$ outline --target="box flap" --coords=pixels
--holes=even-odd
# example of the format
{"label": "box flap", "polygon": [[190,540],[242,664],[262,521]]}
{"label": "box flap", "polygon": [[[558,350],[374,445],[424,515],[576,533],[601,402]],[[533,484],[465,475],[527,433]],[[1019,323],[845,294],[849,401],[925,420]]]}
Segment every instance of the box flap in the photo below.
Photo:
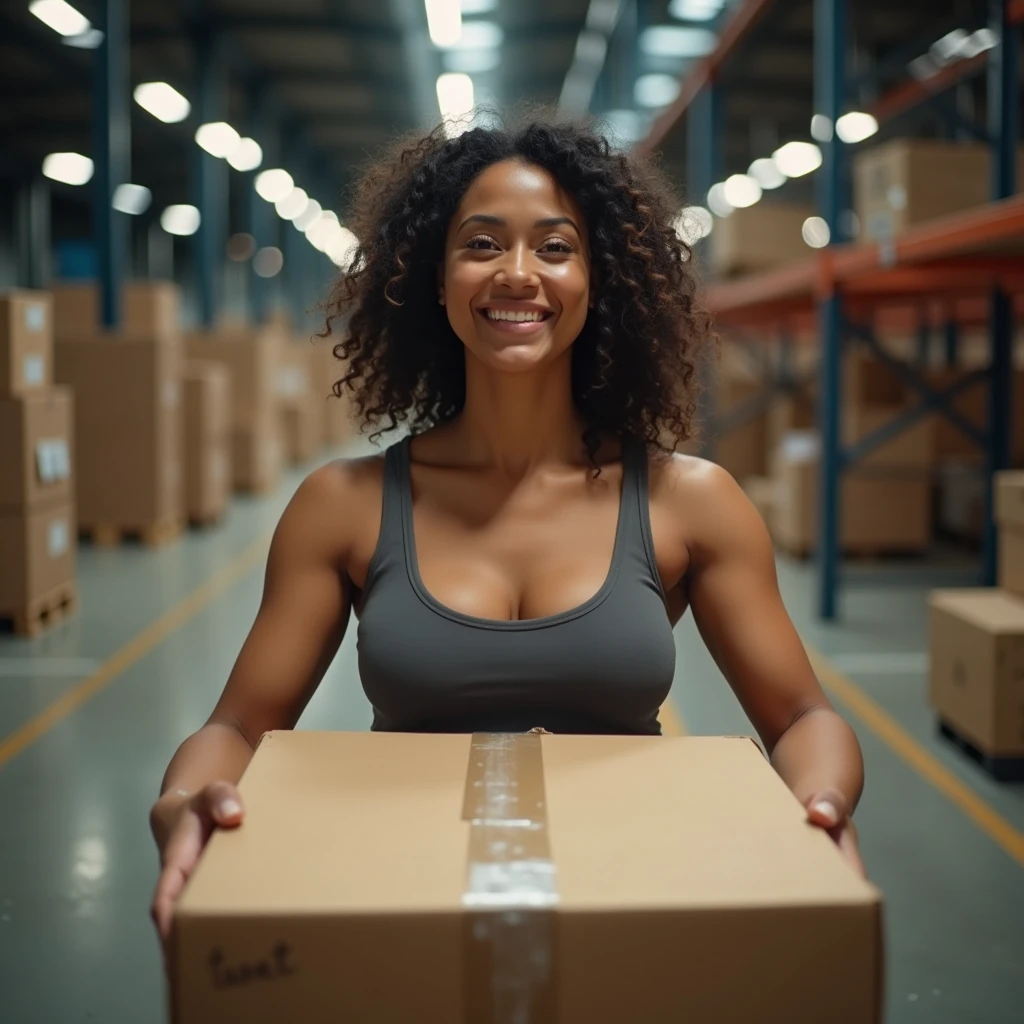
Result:
{"label": "box flap", "polygon": [[929,600],[931,607],[954,615],[970,623],[983,631],[995,634],[1009,634],[1024,633],[1024,599],[997,588],[964,588],[932,591]]}

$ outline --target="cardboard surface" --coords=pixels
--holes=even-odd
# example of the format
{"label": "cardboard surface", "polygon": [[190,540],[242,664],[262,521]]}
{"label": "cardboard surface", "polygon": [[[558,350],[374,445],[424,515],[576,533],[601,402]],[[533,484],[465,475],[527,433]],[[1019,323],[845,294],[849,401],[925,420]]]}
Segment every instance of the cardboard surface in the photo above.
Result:
{"label": "cardboard surface", "polygon": [[[891,439],[874,448],[856,463],[856,469],[887,468],[927,470],[934,462],[934,424],[928,417],[922,417],[911,426],[903,430]],[[846,446],[850,446],[896,419],[904,410],[905,406],[855,406],[845,409],[843,442]]]}
{"label": "cardboard surface", "polygon": [[813,252],[802,239],[802,228],[805,220],[816,212],[812,207],[764,201],[750,207],[734,210],[728,217],[716,219],[715,229],[710,237],[710,264],[715,273],[725,276],[768,270],[813,257]]}
{"label": "cardboard surface", "polygon": [[306,404],[292,403],[283,407],[280,411],[285,457],[289,463],[301,465],[312,460],[319,450],[323,431],[323,418],[321,410],[312,396],[308,396]]}
{"label": "cardboard surface", "polygon": [[[170,340],[180,335],[180,289],[174,282],[139,280],[124,282],[121,295],[120,324],[113,334],[119,337]],[[95,281],[57,282],[52,289],[54,304],[54,336],[59,340],[92,339],[106,334],[101,327],[101,314],[99,290]]]}
{"label": "cardboard surface", "polygon": [[233,430],[231,434],[231,459],[233,486],[236,491],[262,493],[277,485],[285,463],[279,422],[272,408],[247,428]]}
{"label": "cardboard surface", "polygon": [[71,390],[65,387],[53,387],[47,391],[22,398],[0,399],[0,509],[14,510],[35,507],[42,502],[69,502],[73,500],[74,472],[73,400]]}
{"label": "cardboard surface", "polygon": [[981,539],[986,510],[988,479],[985,469],[977,460],[945,459],[935,467],[936,491],[936,517],[939,531],[958,538],[975,542]]}
{"label": "cardboard surface", "polygon": [[77,537],[74,507],[70,502],[57,501],[40,505],[30,510],[0,511],[0,597],[0,614],[22,613],[32,603],[56,588],[73,580]]}
{"label": "cardboard surface", "polygon": [[[537,932],[550,950],[556,1009],[552,1015],[529,1015],[540,1024],[675,1024],[679,1021],[860,1024],[877,1021],[880,987],[880,913],[878,893],[854,874],[825,834],[806,825],[803,811],[754,745],[746,739],[546,736],[540,738],[550,852],[557,879],[557,908],[528,913],[526,928],[554,919],[552,930]],[[464,909],[471,826],[463,817],[472,738],[461,736],[294,732],[266,735],[240,784],[248,815],[240,831],[215,835],[175,912],[173,970],[174,1020],[194,1024],[224,1020],[444,1024],[462,1023],[473,986],[489,986],[489,974],[469,971],[467,961],[480,939],[470,925],[508,924],[499,916]],[[835,1000],[834,977],[843,976],[843,999]]]}
{"label": "cardboard surface", "polygon": [[190,361],[185,364],[182,379],[183,412],[182,421],[183,442],[184,502],[185,516],[193,521],[207,522],[219,519],[228,506],[232,489],[230,416],[231,403],[229,374],[225,367],[214,362]]}
{"label": "cardboard surface", "polygon": [[1000,527],[1008,527],[1024,531],[1024,472],[1016,471],[1006,471],[995,474],[995,518]]}
{"label": "cardboard surface", "polygon": [[53,382],[53,353],[52,300],[48,293],[36,291],[11,291],[0,295],[0,398],[27,396],[45,392]]}
{"label": "cardboard surface", "polygon": [[[728,430],[723,427],[714,436],[713,455],[714,461],[728,471],[736,480],[741,481],[750,476],[765,475],[767,468],[767,415],[763,412]],[[766,385],[743,361],[740,353],[725,345],[716,380],[716,416],[724,423],[732,412],[760,394]]]}
{"label": "cardboard surface", "polygon": [[1024,600],[1000,589],[935,590],[930,599],[930,701],[941,718],[983,751],[996,756],[1024,756]]}
{"label": "cardboard surface", "polygon": [[134,530],[162,520],[183,517],[181,449],[181,346],[178,340],[107,337],[56,342],[55,370],[59,381],[74,388],[78,516],[84,527],[108,526]]}

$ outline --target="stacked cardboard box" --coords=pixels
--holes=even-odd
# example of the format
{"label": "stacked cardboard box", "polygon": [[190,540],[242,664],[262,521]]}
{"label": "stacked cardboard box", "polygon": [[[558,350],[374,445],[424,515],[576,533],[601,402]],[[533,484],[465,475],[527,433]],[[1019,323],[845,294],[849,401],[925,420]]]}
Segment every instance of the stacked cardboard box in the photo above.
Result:
{"label": "stacked cardboard box", "polygon": [[169,282],[133,282],[123,290],[123,309],[131,312],[116,333],[102,330],[97,321],[96,288],[92,285],[59,286],[54,292],[56,316],[55,372],[57,380],[74,388],[78,471],[77,498],[80,528],[99,544],[116,543],[126,535],[138,536],[148,544],[160,544],[179,535],[183,519],[181,448],[181,383],[182,345],[178,325],[179,290]]}
{"label": "stacked cardboard box", "polygon": [[770,270],[811,258],[814,253],[803,239],[803,226],[807,218],[816,212],[811,206],[762,202],[747,208],[734,210],[728,217],[716,219],[715,229],[710,238],[710,266],[717,275],[724,277]]}
{"label": "stacked cardboard box", "polygon": [[[741,483],[748,477],[762,475],[766,473],[767,421],[765,412],[759,411],[731,429],[718,431],[714,438],[713,450],[714,460]],[[722,422],[741,411],[747,404],[753,402],[766,386],[766,382],[744,363],[740,353],[731,346],[724,346],[717,379],[715,402],[717,419]]]}
{"label": "stacked cardboard box", "polygon": [[283,458],[280,425],[277,408],[276,380],[284,342],[281,332],[277,327],[254,328],[242,325],[226,325],[216,330],[191,332],[185,340],[188,358],[218,362],[227,369],[230,380],[232,465],[234,490],[251,493],[264,493],[272,489],[280,479]]}
{"label": "stacked cardboard box", "polygon": [[209,524],[219,521],[227,510],[232,489],[230,416],[231,412],[230,379],[226,368],[218,363],[192,360],[186,363],[183,375],[183,432],[184,498],[186,516],[194,525]]}
{"label": "stacked cardboard box", "polygon": [[325,432],[326,405],[317,380],[317,352],[310,343],[297,340],[283,347],[281,364],[277,377],[277,389],[283,441],[286,459],[293,464],[302,464],[310,461],[320,448]]}
{"label": "stacked cardboard box", "polygon": [[343,367],[332,351],[338,339],[331,337],[325,339],[316,339],[313,345],[313,383],[316,396],[323,401],[323,444],[335,447],[349,440],[355,432],[351,401],[348,395],[339,398],[333,394],[334,383],[343,375]]}
{"label": "stacked cardboard box", "polygon": [[48,294],[37,292],[12,292],[0,297],[0,568],[0,617],[12,620],[17,631],[31,636],[75,610],[76,598],[74,575],[76,535],[74,501],[73,395],[68,388],[53,386],[52,302]]}

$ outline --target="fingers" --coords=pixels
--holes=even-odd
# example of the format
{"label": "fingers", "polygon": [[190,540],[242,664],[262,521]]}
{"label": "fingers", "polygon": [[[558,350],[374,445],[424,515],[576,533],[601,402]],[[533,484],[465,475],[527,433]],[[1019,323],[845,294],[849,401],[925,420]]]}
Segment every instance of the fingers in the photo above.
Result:
{"label": "fingers", "polygon": [[181,893],[187,880],[186,874],[176,865],[171,865],[162,871],[155,892],[151,909],[151,915],[163,944],[169,938],[174,905]]}
{"label": "fingers", "polygon": [[228,782],[216,782],[205,787],[199,795],[200,812],[206,815],[212,823],[221,828],[233,828],[240,824],[244,815],[242,802],[236,786]]}
{"label": "fingers", "polygon": [[848,809],[847,802],[841,794],[834,790],[829,789],[816,794],[807,801],[806,806],[809,821],[814,825],[827,829],[837,828],[848,816]]}

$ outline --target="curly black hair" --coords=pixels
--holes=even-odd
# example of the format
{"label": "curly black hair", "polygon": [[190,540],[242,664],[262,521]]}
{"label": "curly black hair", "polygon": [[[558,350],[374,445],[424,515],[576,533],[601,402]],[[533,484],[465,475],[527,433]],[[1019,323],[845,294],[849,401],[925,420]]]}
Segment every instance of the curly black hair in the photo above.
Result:
{"label": "curly black hair", "polygon": [[355,192],[349,224],[360,242],[350,267],[339,276],[327,303],[327,324],[322,336],[341,335],[333,353],[348,366],[333,390],[340,398],[346,389],[354,397],[358,418],[380,434],[406,423],[415,432],[456,418],[465,401],[465,351],[437,298],[437,268],[443,263],[446,231],[467,187],[486,167],[513,158],[545,169],[578,202],[588,226],[596,300],[572,349],[572,396],[586,426],[582,440],[594,466],[602,435],[632,436],[652,447],[672,452],[694,435],[696,363],[711,342],[710,317],[697,303],[697,282],[691,251],[674,226],[680,207],[664,175],[649,163],[617,150],[589,123],[533,113],[512,124],[498,120],[448,138],[442,125],[427,135],[404,140],[366,169]]}

